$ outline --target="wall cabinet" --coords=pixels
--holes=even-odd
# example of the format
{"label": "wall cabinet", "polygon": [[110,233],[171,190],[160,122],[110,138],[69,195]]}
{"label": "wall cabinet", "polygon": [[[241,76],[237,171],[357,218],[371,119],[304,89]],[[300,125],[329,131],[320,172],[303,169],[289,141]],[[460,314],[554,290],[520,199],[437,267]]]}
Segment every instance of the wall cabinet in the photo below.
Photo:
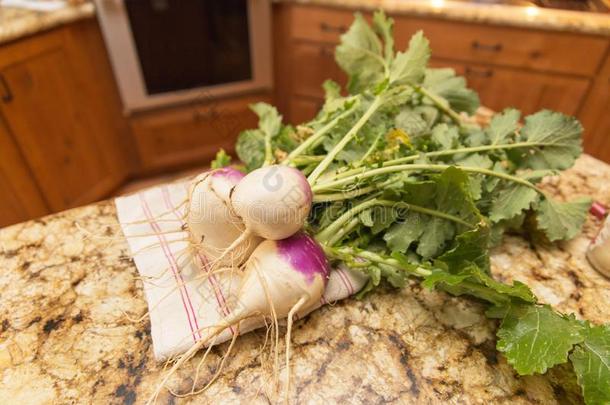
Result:
{"label": "wall cabinet", "polygon": [[[120,102],[115,90],[103,43],[95,20],[86,20],[0,47],[0,110],[7,134],[16,149],[15,156],[20,156],[29,173],[21,182],[29,188],[35,188],[49,210],[56,211],[94,201],[104,197],[123,182],[129,171],[126,154],[127,125],[120,112]],[[15,171],[2,168],[4,177],[14,179],[18,176]],[[33,210],[29,216],[45,213],[47,208]],[[14,221],[4,218],[0,226]]]}
{"label": "wall cabinet", "polygon": [[[514,106],[526,115],[546,108],[582,117],[586,130],[585,148],[587,152],[610,161],[610,151],[605,154],[598,149],[604,147],[609,150],[610,121],[603,112],[608,110],[610,63],[598,74],[610,41],[605,37],[533,30],[394,15],[395,21],[395,37],[398,50],[406,48],[410,37],[419,30],[423,30],[431,45],[433,57],[430,65],[438,67],[452,67],[467,79],[468,85],[479,93],[482,104],[497,111]],[[296,124],[311,119],[316,113],[323,100],[322,82],[329,78],[345,85],[346,77],[334,62],[334,48],[353,20],[353,13],[348,10],[310,5],[276,4],[274,8],[276,71],[276,102],[288,120]]]}
{"label": "wall cabinet", "polygon": [[610,54],[609,54],[600,73],[596,79],[592,87],[589,95],[580,112],[579,117],[585,129],[584,136],[584,142],[585,150],[597,157],[610,163]]}

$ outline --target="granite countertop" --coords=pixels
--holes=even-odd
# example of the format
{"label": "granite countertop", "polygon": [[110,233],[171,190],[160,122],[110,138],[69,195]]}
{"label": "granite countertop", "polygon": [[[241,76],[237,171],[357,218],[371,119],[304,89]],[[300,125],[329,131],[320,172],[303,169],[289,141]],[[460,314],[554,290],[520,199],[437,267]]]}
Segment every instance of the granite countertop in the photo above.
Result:
{"label": "granite countertop", "polygon": [[[132,321],[147,312],[140,279],[118,226],[114,204],[106,201],[5,228],[0,233],[0,403],[143,403],[160,378],[163,365],[153,360],[148,321]],[[415,282],[400,291],[381,290],[362,300],[349,299],[318,310],[296,324],[294,336],[292,397],[303,403],[333,402],[372,403],[395,401],[403,403],[561,403],[581,401],[567,367],[554,368],[547,376],[518,377],[494,347],[495,323],[484,316],[482,304],[474,300],[424,290]],[[493,255],[493,272],[498,279],[525,281],[546,304],[598,323],[610,322],[610,282],[589,266],[583,253],[602,222],[590,216],[581,235],[571,241],[551,246],[509,235]],[[189,400],[171,399],[166,391],[158,403],[190,402],[207,403],[219,398],[229,402],[268,403],[266,391],[262,387],[268,370],[261,365],[260,347],[265,337],[260,330],[240,337],[218,381],[204,394]],[[572,169],[545,183],[544,188],[564,198],[587,194],[606,204],[610,203],[610,166],[584,155]],[[189,389],[199,354],[169,384],[176,391]],[[201,372],[202,383],[213,374],[216,360],[228,348],[226,343],[212,350],[212,357]]]}
{"label": "granite countertop", "polygon": [[493,24],[550,30],[602,35],[610,35],[610,14],[570,11],[544,8],[486,4],[462,1],[442,0],[292,0],[275,0],[279,2],[291,2],[300,4],[323,5],[350,9],[373,10],[381,8],[390,13],[405,14],[417,16],[437,18],[467,22]]}
{"label": "granite countertop", "polygon": [[2,1],[0,0],[0,44],[14,40],[65,24],[95,15],[95,9],[94,5],[91,1],[87,0],[80,4],[74,5],[68,5],[58,10],[46,12],[42,11],[36,11],[20,8],[7,7],[2,5]]}

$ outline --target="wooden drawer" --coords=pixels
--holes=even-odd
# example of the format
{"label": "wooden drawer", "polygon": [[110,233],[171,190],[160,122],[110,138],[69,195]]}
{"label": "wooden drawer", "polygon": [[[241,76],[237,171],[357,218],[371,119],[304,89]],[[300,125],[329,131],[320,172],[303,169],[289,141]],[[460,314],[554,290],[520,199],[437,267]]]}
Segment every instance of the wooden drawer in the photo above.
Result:
{"label": "wooden drawer", "polygon": [[353,12],[346,10],[339,10],[321,7],[302,5],[293,5],[291,12],[291,36],[296,39],[316,41],[331,43],[337,43],[341,34],[347,31],[353,21]]}
{"label": "wooden drawer", "polygon": [[293,96],[290,100],[289,110],[287,119],[291,124],[296,125],[307,122],[314,118],[321,108],[324,102],[323,99],[308,98],[304,97]]}
{"label": "wooden drawer", "polygon": [[348,79],[345,74],[336,63],[334,57],[334,45],[307,43],[295,43],[292,47],[293,69],[293,94],[304,96],[323,98],[324,94],[322,85],[325,80],[330,79],[338,81],[343,87]]}
{"label": "wooden drawer", "polygon": [[562,33],[558,33],[461,23],[457,22],[416,19],[397,16],[395,26],[395,35],[398,49],[405,49],[411,35],[418,30],[422,30],[431,43],[433,57],[516,67],[544,71],[591,76],[595,73],[605,53],[608,43],[607,39],[599,37]]}
{"label": "wooden drawer", "polygon": [[205,163],[214,157],[219,148],[223,148],[228,151],[232,151],[239,132],[245,129],[257,127],[258,120],[256,116],[249,108],[249,104],[261,101],[270,102],[270,98],[268,95],[248,96],[208,103],[204,105],[192,105],[174,108],[170,110],[152,112],[132,117],[130,123],[137,148],[141,159],[143,171],[195,163]]}
{"label": "wooden drawer", "polygon": [[432,65],[439,67],[454,67],[458,74],[465,76],[469,86],[479,93],[481,100],[481,104],[498,111],[508,107],[516,107],[525,114],[530,114],[546,108],[572,115],[576,114],[586,93],[590,83],[589,79],[572,77],[554,74],[532,72],[508,68],[490,67],[489,65],[465,64],[459,62],[434,59]]}

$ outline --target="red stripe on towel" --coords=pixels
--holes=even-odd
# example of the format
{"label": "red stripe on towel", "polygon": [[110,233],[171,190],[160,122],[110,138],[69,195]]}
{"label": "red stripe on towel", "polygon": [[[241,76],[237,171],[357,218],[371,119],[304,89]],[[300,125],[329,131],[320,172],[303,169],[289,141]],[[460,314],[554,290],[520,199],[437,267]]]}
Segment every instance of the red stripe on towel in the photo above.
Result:
{"label": "red stripe on towel", "polygon": [[[224,316],[228,316],[230,313],[222,290],[215,276],[213,275],[208,278],[208,281],[214,292],[218,306],[222,312]],[[175,216],[179,221],[181,229],[184,224],[183,218],[185,217],[177,214],[175,207],[171,199],[168,188],[165,184],[161,189],[166,208],[173,211]],[[202,254],[196,253],[203,267],[209,272],[209,265],[207,259]],[[229,327],[233,335],[235,332],[234,328]],[[186,214],[186,208],[184,214]]]}
{"label": "red stripe on towel", "polygon": [[139,197],[142,209],[151,227],[155,233],[159,241],[164,254],[169,264],[177,284],[180,285],[179,292],[192,334],[194,342],[197,342],[197,335],[201,338],[191,300],[181,275],[178,269],[176,261],[171,251],[168,246],[167,241],[160,227],[154,219],[152,213],[143,193],[139,193]]}

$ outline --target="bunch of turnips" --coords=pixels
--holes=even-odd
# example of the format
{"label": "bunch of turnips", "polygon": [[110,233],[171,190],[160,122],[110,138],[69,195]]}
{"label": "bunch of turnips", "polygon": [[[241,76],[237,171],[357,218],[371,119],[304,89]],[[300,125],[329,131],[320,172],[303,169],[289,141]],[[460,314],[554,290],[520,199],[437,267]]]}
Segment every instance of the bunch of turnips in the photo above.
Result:
{"label": "bunch of turnips", "polygon": [[321,300],[331,267],[341,264],[368,276],[368,284],[357,294],[361,298],[383,284],[400,289],[410,277],[419,279],[425,287],[458,296],[467,295],[488,305],[485,315],[498,321],[497,348],[520,375],[542,373],[569,360],[587,403],[610,403],[610,325],[594,325],[541,304],[527,285],[517,282],[506,284],[491,277],[489,251],[509,231],[550,241],[570,239],[579,233],[591,202],[586,197],[562,202],[537,185],[544,178],[570,167],[581,152],[581,125],[575,118],[547,110],[522,118],[517,110],[509,109],[494,115],[485,127],[468,118],[479,108],[479,98],[452,69],[429,69],[430,45],[421,31],[413,36],[406,51],[394,51],[393,20],[377,11],[370,24],[359,14],[336,48],[336,61],[349,77],[346,89],[331,81],[324,83],[325,103],[314,119],[296,127],[287,125],[274,107],[260,102],[251,107],[259,117],[259,127],[241,133],[235,148],[243,166],[231,167],[231,159],[221,150],[213,164],[214,169],[195,178],[189,190],[187,230],[193,250],[209,259],[208,272],[229,271],[239,275],[238,306],[176,362],[155,393],[153,400],[172,373],[218,334],[248,318],[288,319],[286,366],[288,370],[290,332],[294,315],[307,313]]}

